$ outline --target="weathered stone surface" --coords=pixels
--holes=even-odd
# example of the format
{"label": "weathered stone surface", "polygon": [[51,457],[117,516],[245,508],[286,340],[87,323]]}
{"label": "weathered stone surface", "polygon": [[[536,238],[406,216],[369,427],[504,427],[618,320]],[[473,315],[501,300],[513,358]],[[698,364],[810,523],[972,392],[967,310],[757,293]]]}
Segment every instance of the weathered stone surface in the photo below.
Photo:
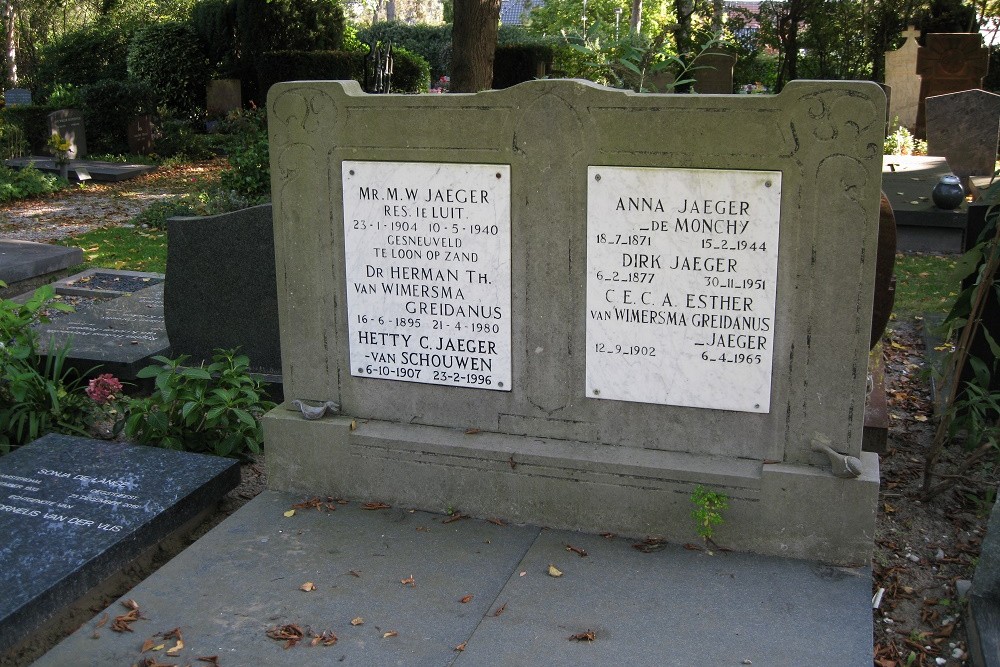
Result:
{"label": "weathered stone surface", "polygon": [[67,157],[71,159],[84,158],[87,154],[86,137],[83,117],[80,111],[73,109],[65,109],[52,112],[48,115],[49,129],[49,134],[57,134],[64,140],[70,142],[70,148]]}
{"label": "weathered stone surface", "polygon": [[[268,105],[275,214],[275,236],[284,387],[287,399],[338,402],[346,416],[309,422],[283,406],[265,417],[270,485],[274,488],[355,496],[427,507],[458,496],[470,512],[562,527],[687,539],[691,490],[699,483],[730,495],[725,542],[739,549],[848,563],[868,562],[878,482],[877,457],[861,452],[866,377],[874,282],[885,98],[875,83],[791,82],[779,96],[719,96],[635,95],[574,81],[551,80],[470,96],[365,96],[353,82],[283,83],[271,89]],[[758,414],[590,398],[584,394],[586,353],[587,219],[588,167],[604,165],[667,169],[759,170],[781,172],[780,229],[776,267],[778,300],[771,328],[773,360],[769,412]],[[346,262],[368,261],[388,271],[407,262],[380,261],[361,247],[345,253],[343,220],[345,159],[511,165],[512,391],[492,391],[357,377],[347,363],[352,346],[347,299]],[[863,471],[856,480],[834,478],[827,458],[811,450],[814,437],[828,437],[837,451],[861,458]],[[417,339],[429,332],[373,325],[367,338],[400,331]],[[678,213],[673,208],[652,215],[673,225]],[[623,291],[640,285],[608,285]]]}
{"label": "weathered stone surface", "polygon": [[919,31],[911,27],[904,32],[905,42],[898,50],[885,52],[885,83],[893,90],[889,100],[889,108],[888,115],[890,123],[898,122],[899,125],[913,131],[916,125],[920,94],[921,77],[916,72]]}
{"label": "weathered stone surface", "polygon": [[737,60],[736,55],[723,50],[709,50],[695,58],[691,74],[695,80],[691,87],[695,92],[701,94],[733,94],[733,70]]}
{"label": "weathered stone surface", "polygon": [[167,278],[164,293],[164,313],[166,329],[173,354],[189,354],[196,360],[212,359],[214,349],[239,347],[250,359],[252,369],[269,374],[279,374],[281,368],[271,204],[266,204],[221,215],[202,217],[177,217],[168,220],[168,239]]}
{"label": "weathered stone surface", "polygon": [[203,455],[51,434],[0,458],[0,530],[5,537],[0,544],[0,649],[0,655],[16,643],[29,637],[35,628],[110,575],[125,567],[132,559],[215,502],[239,482],[239,465],[235,460]]}
{"label": "weathered stone surface", "polygon": [[925,46],[919,48],[917,59],[917,72],[921,77],[921,83],[916,132],[918,137],[925,138],[926,125],[925,118],[925,98],[951,93],[981,88],[983,78],[988,71],[989,52],[982,44],[982,36],[978,33],[930,33],[925,36]]}
{"label": "weathered stone surface", "polygon": [[946,157],[953,172],[964,181],[971,175],[992,175],[995,170],[1000,129],[1000,95],[982,90],[969,90],[926,98],[926,132],[929,155]]}

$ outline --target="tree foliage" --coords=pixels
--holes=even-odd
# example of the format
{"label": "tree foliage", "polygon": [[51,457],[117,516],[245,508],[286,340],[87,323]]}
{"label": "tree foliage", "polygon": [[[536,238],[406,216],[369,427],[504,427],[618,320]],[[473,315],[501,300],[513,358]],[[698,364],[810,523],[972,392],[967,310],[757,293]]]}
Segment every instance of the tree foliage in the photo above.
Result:
{"label": "tree foliage", "polygon": [[209,74],[209,67],[197,35],[189,24],[175,21],[151,25],[138,31],[130,44],[127,61],[129,76],[149,84],[158,97],[157,104],[175,113],[185,114],[202,107]]}

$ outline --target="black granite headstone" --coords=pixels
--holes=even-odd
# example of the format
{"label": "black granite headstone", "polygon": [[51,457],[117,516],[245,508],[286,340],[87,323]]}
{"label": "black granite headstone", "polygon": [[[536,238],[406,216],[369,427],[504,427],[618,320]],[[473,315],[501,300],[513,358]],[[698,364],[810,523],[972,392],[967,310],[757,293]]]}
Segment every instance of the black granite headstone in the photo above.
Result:
{"label": "black granite headstone", "polygon": [[250,359],[252,371],[278,375],[281,367],[271,203],[216,216],[172,218],[168,220],[168,252],[164,302],[164,317],[173,355],[190,354],[194,362],[211,359],[214,349],[239,347]]}
{"label": "black granite headstone", "polygon": [[63,109],[52,112],[48,116],[49,130],[50,134],[58,134],[60,138],[69,142],[70,147],[67,157],[71,159],[83,158],[87,153],[83,114],[79,111],[74,109]]}
{"label": "black granite headstone", "polygon": [[111,372],[125,379],[132,379],[139,370],[146,365],[149,357],[164,353],[170,347],[163,321],[163,283],[62,316],[36,328],[42,350],[50,350],[50,340],[60,349],[68,340],[70,347],[68,358],[85,370],[99,364],[102,372]]}
{"label": "black granite headstone", "polygon": [[129,149],[132,153],[145,155],[152,152],[156,136],[156,128],[154,124],[154,117],[150,115],[141,115],[132,120],[128,127],[128,141]]}
{"label": "black granite headstone", "polygon": [[0,458],[0,586],[0,655],[51,617],[214,503],[239,483],[239,463],[232,459],[51,434]]}

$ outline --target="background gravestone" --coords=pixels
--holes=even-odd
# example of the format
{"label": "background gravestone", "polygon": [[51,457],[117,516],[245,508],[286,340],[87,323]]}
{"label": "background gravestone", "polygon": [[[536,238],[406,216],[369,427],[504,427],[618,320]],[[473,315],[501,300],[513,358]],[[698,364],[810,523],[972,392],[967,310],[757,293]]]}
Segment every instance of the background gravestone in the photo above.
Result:
{"label": "background gravestone", "polygon": [[694,92],[701,94],[733,94],[733,70],[737,59],[736,55],[722,50],[709,50],[699,55],[694,61],[691,75],[695,80],[692,86]]}
{"label": "background gravestone", "polygon": [[0,644],[0,654],[30,635],[42,622],[78,599],[83,594],[214,503],[240,482],[239,463],[232,459],[51,434],[0,458],[0,530],[4,536],[0,546]]}
{"label": "background gravestone", "polygon": [[242,105],[241,83],[239,79],[219,79],[210,81],[207,86],[206,95],[207,102],[206,106],[208,115],[212,117],[224,116],[230,112],[240,110]]}
{"label": "background gravestone", "polygon": [[969,176],[989,176],[995,172],[1000,128],[1000,95],[982,90],[970,90],[926,98],[926,129],[929,155],[945,157],[953,173],[966,181]]}
{"label": "background gravestone", "polygon": [[4,91],[4,100],[5,106],[11,107],[25,105],[30,105],[32,102],[32,96],[30,90],[22,88],[15,88]]}
{"label": "background gravestone", "polygon": [[130,152],[145,155],[152,152],[154,146],[156,129],[153,116],[149,115],[142,115],[135,118],[128,126],[128,143]]}
{"label": "background gravestone", "polygon": [[[635,95],[577,81],[545,80],[469,96],[364,95],[356,82],[289,82],[272,86],[268,100],[274,204],[276,262],[285,404],[264,417],[269,485],[284,491],[352,496],[418,507],[460,505],[467,513],[566,528],[690,541],[691,492],[698,484],[727,494],[731,502],[717,539],[737,549],[844,564],[869,563],[878,486],[878,457],[861,451],[877,243],[885,99],[876,83],[792,81],[778,96]],[[289,404],[294,400],[339,403],[341,416],[309,421]],[[752,357],[725,356],[718,344],[751,344],[731,327],[755,328]],[[828,442],[836,453],[837,477],[816,445]]]}
{"label": "background gravestone", "polygon": [[281,374],[271,203],[220,215],[203,217],[176,217],[168,220],[168,240],[167,275],[164,293],[164,319],[173,354],[189,354],[196,360],[211,360],[215,348],[238,348],[248,356],[255,371],[275,375]]}
{"label": "background gravestone", "polygon": [[917,56],[917,72],[921,77],[921,85],[917,120],[916,135],[920,138],[926,138],[925,112],[925,101],[928,97],[981,88],[983,78],[988,71],[989,50],[983,47],[981,34],[977,33],[930,33],[925,36],[925,46],[919,48]]}
{"label": "background gravestone", "polygon": [[87,153],[84,119],[80,111],[72,109],[56,110],[48,115],[49,133],[58,135],[70,143],[68,156],[71,160],[85,157]]}
{"label": "background gravestone", "polygon": [[892,90],[892,95],[889,99],[889,110],[888,115],[890,124],[896,122],[912,132],[916,125],[920,95],[921,77],[916,73],[919,31],[911,26],[903,35],[905,39],[904,43],[898,50],[885,52],[885,82]]}

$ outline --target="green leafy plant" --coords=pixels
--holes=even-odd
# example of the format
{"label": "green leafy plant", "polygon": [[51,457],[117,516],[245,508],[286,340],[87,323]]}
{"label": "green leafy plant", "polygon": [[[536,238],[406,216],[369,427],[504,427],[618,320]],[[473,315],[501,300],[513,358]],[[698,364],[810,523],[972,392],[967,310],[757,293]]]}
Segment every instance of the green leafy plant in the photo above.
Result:
{"label": "green leafy plant", "polygon": [[90,419],[91,405],[83,390],[83,379],[76,370],[66,366],[68,344],[45,355],[39,354],[37,336],[31,325],[48,321],[45,310],[71,311],[72,307],[55,301],[53,288],[47,285],[40,288],[23,304],[7,299],[0,299],[0,453],[6,453],[50,431],[86,435]]}
{"label": "green leafy plant", "polygon": [[195,215],[195,210],[180,197],[168,200],[158,201],[151,204],[138,214],[132,218],[131,222],[137,227],[158,230],[166,230],[166,220],[171,217]]}
{"label": "green leafy plant", "polygon": [[262,203],[270,199],[270,171],[268,139],[265,112],[261,110],[241,113],[230,119],[228,127],[234,130],[227,142],[230,167],[220,174],[220,185],[223,190],[229,190],[254,203]]}
{"label": "green leafy plant", "polygon": [[884,142],[884,155],[927,155],[927,141],[916,139],[905,126],[898,125],[898,118],[895,118],[896,129],[888,134]]}
{"label": "green leafy plant", "polygon": [[728,508],[728,496],[721,492],[709,491],[699,484],[691,494],[691,501],[694,505],[691,515],[695,522],[697,531],[707,544],[711,542],[714,532],[714,527],[723,523],[722,512]]}
{"label": "green leafy plant", "polygon": [[185,115],[204,106],[205,87],[209,76],[209,63],[204,54],[197,34],[189,24],[177,21],[168,21],[149,25],[139,30],[129,44],[127,60],[128,72],[131,77],[147,82],[158,98],[157,103],[178,114]]}
{"label": "green leafy plant", "polygon": [[[945,358],[943,369],[937,369],[941,388],[940,417],[933,440],[925,458],[922,492],[922,499],[927,500],[952,487],[974,466],[995,457],[1000,449],[1000,392],[991,388],[992,377],[997,373],[1000,362],[1000,346],[982,322],[984,311],[991,298],[1000,298],[1000,285],[995,281],[1000,267],[1000,204],[1000,181],[990,186],[982,196],[983,201],[991,204],[985,217],[986,224],[975,245],[957,261],[955,280],[966,280],[966,287],[961,291],[944,323],[946,337],[951,338],[957,331],[957,338],[953,348]],[[963,433],[966,454],[951,474],[943,475],[936,469],[945,446],[957,440]],[[977,340],[984,341],[987,358],[979,358],[972,353]]]}
{"label": "green leafy plant", "polygon": [[24,168],[16,170],[0,165],[0,202],[13,201],[53,193],[67,186],[69,182],[54,175],[45,174],[30,165]]}
{"label": "green leafy plant", "polygon": [[125,434],[140,442],[170,449],[212,453],[223,456],[244,456],[247,452],[260,453],[263,439],[259,418],[276,404],[265,399],[264,385],[260,379],[248,373],[249,359],[233,350],[216,350],[211,364],[185,368],[186,355],[171,359],[161,356],[153,357],[159,363],[140,370],[137,377],[154,379],[154,391],[149,397],[129,400],[127,408],[128,416],[124,423]]}

